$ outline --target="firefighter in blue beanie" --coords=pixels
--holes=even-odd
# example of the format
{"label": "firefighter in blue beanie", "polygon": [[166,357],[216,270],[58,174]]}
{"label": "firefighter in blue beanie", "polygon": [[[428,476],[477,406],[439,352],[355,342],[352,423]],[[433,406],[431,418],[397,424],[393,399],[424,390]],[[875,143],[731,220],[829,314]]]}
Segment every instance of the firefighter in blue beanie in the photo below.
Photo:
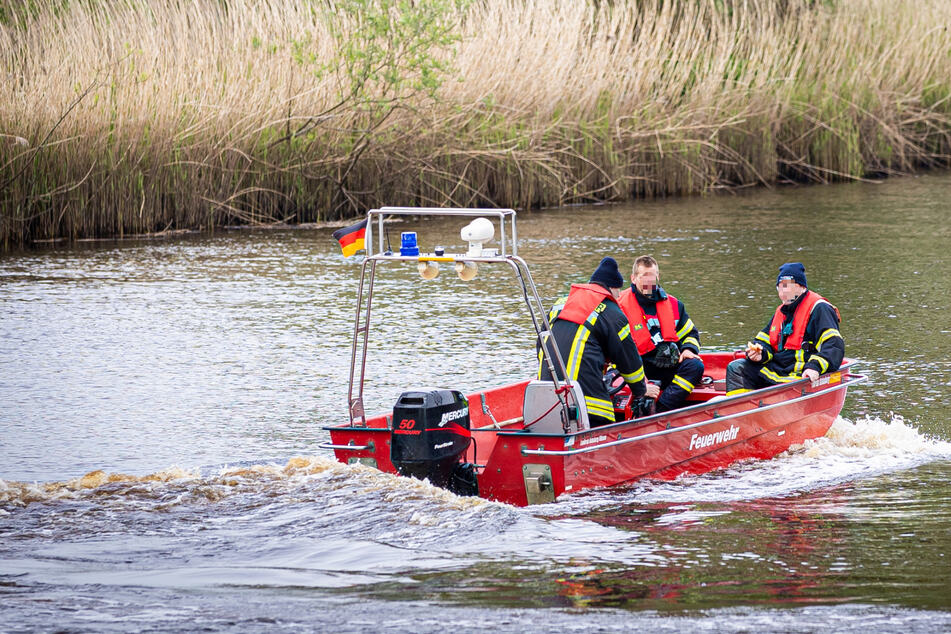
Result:
{"label": "firefighter in blue beanie", "polygon": [[[615,416],[613,402],[602,379],[606,365],[612,362],[630,387],[635,398],[646,394],[654,399],[660,390],[656,386],[647,384],[640,356],[631,335],[628,320],[617,304],[617,298],[624,283],[616,261],[610,257],[604,257],[591,277],[588,284],[573,284],[568,295],[557,303],[549,314],[552,334],[571,380],[578,383],[583,393],[591,427],[615,423]],[[551,380],[548,365],[544,363],[539,349],[539,379]]]}
{"label": "firefighter in blue beanie", "polygon": [[815,381],[821,374],[837,370],[843,360],[845,351],[844,341],[839,330],[840,317],[837,309],[819,294],[808,289],[804,265],[798,262],[789,262],[780,267],[776,285],[781,303],[766,326],[747,347],[745,358],[733,361],[727,366],[726,389],[729,395],[780,383],[786,383],[805,378]]}

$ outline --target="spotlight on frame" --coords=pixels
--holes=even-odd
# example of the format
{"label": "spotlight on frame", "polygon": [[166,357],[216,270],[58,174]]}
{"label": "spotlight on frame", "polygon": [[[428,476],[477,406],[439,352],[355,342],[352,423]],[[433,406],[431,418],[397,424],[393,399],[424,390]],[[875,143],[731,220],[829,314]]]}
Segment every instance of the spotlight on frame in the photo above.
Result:
{"label": "spotlight on frame", "polygon": [[478,266],[476,262],[463,261],[455,263],[455,270],[461,280],[466,281],[470,281],[476,277],[478,270]]}
{"label": "spotlight on frame", "polygon": [[437,262],[431,261],[419,261],[417,266],[419,273],[423,279],[431,280],[437,277],[439,273],[439,266]]}

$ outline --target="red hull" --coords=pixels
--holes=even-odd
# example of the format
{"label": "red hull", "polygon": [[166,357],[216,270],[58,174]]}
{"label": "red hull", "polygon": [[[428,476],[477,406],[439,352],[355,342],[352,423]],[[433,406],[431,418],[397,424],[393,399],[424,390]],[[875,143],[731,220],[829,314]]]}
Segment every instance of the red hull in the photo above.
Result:
{"label": "red hull", "polygon": [[[683,474],[702,474],[744,459],[767,459],[809,439],[823,437],[842,409],[847,386],[865,378],[849,372],[848,362],[840,371],[822,376],[815,386],[804,380],[723,399],[722,385],[726,364],[735,358],[735,353],[704,353],[706,372],[715,383],[695,389],[690,399],[697,403],[684,409],[571,434],[541,434],[522,430],[521,407],[527,381],[468,395],[473,441],[465,460],[476,463],[480,496],[517,505],[553,500],[560,494],[595,487],[610,486],[645,477],[671,479]],[[366,427],[345,425],[328,428],[337,459],[343,462],[367,462],[386,472],[397,473],[390,459],[389,414],[368,418]]]}

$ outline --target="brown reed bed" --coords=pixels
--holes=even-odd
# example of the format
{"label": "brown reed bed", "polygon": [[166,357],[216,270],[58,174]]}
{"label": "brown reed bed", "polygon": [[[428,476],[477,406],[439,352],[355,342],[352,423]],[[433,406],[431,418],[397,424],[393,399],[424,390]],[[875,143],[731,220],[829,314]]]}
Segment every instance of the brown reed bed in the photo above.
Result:
{"label": "brown reed bed", "polygon": [[401,14],[396,0],[33,0],[0,2],[0,244],[4,249],[40,240],[103,237],[238,224],[315,222],[351,217],[376,204],[494,205],[520,208],[702,192],[790,181],[823,182],[881,176],[948,164],[951,151],[951,3],[941,0],[417,0],[413,13]]}

